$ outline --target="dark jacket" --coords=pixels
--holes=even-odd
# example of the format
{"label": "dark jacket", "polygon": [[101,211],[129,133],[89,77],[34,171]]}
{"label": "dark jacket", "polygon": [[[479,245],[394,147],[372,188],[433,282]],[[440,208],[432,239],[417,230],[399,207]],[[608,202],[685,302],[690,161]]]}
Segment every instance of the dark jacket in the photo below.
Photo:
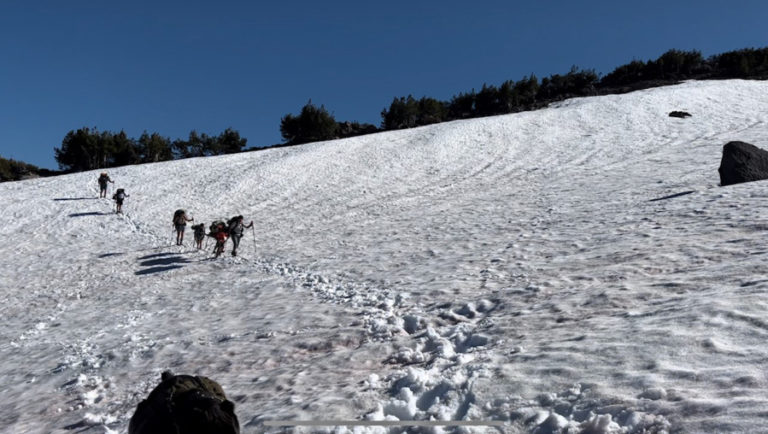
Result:
{"label": "dark jacket", "polygon": [[107,185],[108,182],[113,182],[109,177],[108,175],[101,175],[98,179],[99,184],[103,187]]}

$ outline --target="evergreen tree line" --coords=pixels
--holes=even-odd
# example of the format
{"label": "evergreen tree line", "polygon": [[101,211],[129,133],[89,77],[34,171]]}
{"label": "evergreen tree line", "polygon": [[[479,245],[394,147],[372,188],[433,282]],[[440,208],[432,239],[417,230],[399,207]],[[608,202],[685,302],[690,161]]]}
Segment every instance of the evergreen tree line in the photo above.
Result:
{"label": "evergreen tree line", "polygon": [[96,128],[81,128],[67,133],[62,142],[61,147],[55,148],[55,158],[60,168],[66,171],[82,171],[127,165],[171,160],[175,159],[219,155],[241,152],[246,145],[247,139],[241,138],[238,132],[230,128],[215,137],[192,130],[187,139],[172,140],[157,133],[150,134],[145,131],[138,139],[128,137],[124,131],[116,133],[108,131],[100,131]]}
{"label": "evergreen tree line", "polygon": [[42,169],[34,165],[12,159],[8,159],[0,157],[0,182],[19,180],[39,176],[49,176],[57,173],[46,169]]}
{"label": "evergreen tree line", "polygon": [[294,145],[318,141],[350,137],[378,132],[378,128],[371,124],[363,124],[356,122],[337,122],[324,106],[316,107],[310,100],[302,109],[299,115],[287,114],[281,118],[280,130],[286,145]]}
{"label": "evergreen tree line", "polygon": [[[380,126],[355,122],[338,122],[323,105],[317,106],[310,101],[303,107],[298,115],[288,114],[281,118],[280,130],[285,143],[268,147],[294,145],[316,141],[349,137],[389,130],[408,128],[448,121],[519,112],[543,107],[552,102],[572,97],[623,93],[635,90],[666,85],[689,79],[725,79],[729,78],[768,79],[768,48],[749,48],[724,53],[704,58],[699,51],[669,50],[655,60],[644,61],[634,60],[601,77],[592,70],[583,70],[574,66],[567,74],[555,74],[540,80],[532,74],[518,81],[507,80],[498,86],[484,84],[479,91],[474,90],[456,95],[446,102],[429,97],[415,98],[411,95],[394,98],[389,107],[382,110]],[[191,131],[187,139],[172,140],[157,133],[144,133],[137,139],[127,137],[123,130],[117,133],[95,129],[83,128],[66,133],[60,148],[55,148],[55,157],[61,169],[66,172],[97,169],[117,166],[242,152],[247,142],[231,127],[215,137]],[[0,181],[15,180],[31,176],[43,176],[60,173],[20,162],[0,158]]]}
{"label": "evergreen tree line", "polygon": [[380,131],[402,129],[455,120],[512,113],[539,108],[553,102],[573,97],[623,93],[635,90],[671,84],[687,79],[720,79],[733,78],[768,79],[768,48],[757,49],[752,48],[728,52],[704,58],[699,51],[668,50],[656,60],[642,61],[634,60],[601,77],[592,70],[583,70],[574,66],[567,74],[555,74],[540,80],[533,74],[516,82],[509,80],[497,86],[484,84],[480,90],[461,93],[444,102],[430,97],[415,98],[411,95],[404,97],[395,97],[389,107],[381,111],[381,128],[368,124],[355,124],[353,128],[342,129],[341,125],[353,125],[349,122],[338,123],[323,106],[318,107],[309,102],[298,116],[286,115],[281,120],[281,132],[288,145],[346,137]]}

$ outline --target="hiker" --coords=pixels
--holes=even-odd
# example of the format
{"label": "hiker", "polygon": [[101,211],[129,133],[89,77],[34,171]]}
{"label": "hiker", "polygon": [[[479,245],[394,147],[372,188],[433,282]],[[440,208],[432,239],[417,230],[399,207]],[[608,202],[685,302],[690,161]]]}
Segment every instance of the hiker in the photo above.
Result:
{"label": "hiker", "polygon": [[116,203],[116,213],[122,213],[122,205],[125,198],[130,196],[125,193],[124,189],[120,188],[119,188],[113,196],[113,199]]}
{"label": "hiker", "polygon": [[114,183],[107,174],[106,172],[102,172],[99,177],[98,180],[99,185],[100,189],[100,198],[106,198],[107,190],[107,184],[110,183]]}
{"label": "hiker", "polygon": [[234,217],[228,221],[228,229],[230,237],[232,238],[233,244],[232,256],[237,256],[237,250],[245,228],[249,228],[253,227],[253,220],[247,226],[243,224],[244,217],[241,215],[237,215],[239,216]]}
{"label": "hiker", "polygon": [[129,423],[128,434],[153,434],[164,433],[187,434],[240,434],[239,422],[235,412],[235,404],[229,400],[220,384],[208,377],[187,375],[175,375],[168,371],[161,373],[161,381],[146,398],[139,403]]}
{"label": "hiker", "polygon": [[194,236],[195,244],[197,249],[202,249],[202,245],[205,235],[204,223],[194,225],[190,227],[194,232]]}
{"label": "hiker", "polygon": [[182,245],[183,241],[186,222],[194,221],[194,218],[187,218],[186,213],[183,209],[179,209],[174,212],[173,222],[176,232],[176,245]]}
{"label": "hiker", "polygon": [[228,232],[227,227],[224,222],[220,221],[214,221],[210,227],[210,231],[208,235],[212,237],[217,241],[214,247],[214,257],[217,257],[222,254],[224,250],[224,246],[228,237]]}

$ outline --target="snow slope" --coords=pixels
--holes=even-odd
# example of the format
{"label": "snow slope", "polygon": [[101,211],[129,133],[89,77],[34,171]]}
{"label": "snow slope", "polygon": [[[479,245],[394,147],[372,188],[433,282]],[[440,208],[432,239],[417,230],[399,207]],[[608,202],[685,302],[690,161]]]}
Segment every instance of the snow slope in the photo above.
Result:
{"label": "snow slope", "polygon": [[[251,153],[118,168],[108,172],[129,194],[122,217],[112,213],[112,201],[97,198],[97,171],[0,185],[1,232],[6,242],[0,245],[0,385],[0,431],[11,433],[125,433],[135,406],[158,382],[161,371],[208,376],[220,382],[235,405],[244,432],[265,432],[264,421],[283,419],[413,419],[505,421],[505,432],[755,432],[764,430],[768,323],[765,216],[768,184],[760,182],[721,188],[717,172],[724,143],[736,139],[768,148],[768,82],[730,80],[688,83],[627,94],[570,100],[542,110]],[[184,247],[172,246],[171,216],[176,208],[186,208],[198,223],[242,213],[257,228],[244,238],[240,256],[211,260],[209,252],[192,249],[190,230]],[[691,119],[669,118],[672,110],[689,111]],[[451,432],[451,428],[412,428],[416,432]],[[499,432],[489,427],[455,429],[466,432]],[[388,432],[383,428],[355,428],[360,432]]]}

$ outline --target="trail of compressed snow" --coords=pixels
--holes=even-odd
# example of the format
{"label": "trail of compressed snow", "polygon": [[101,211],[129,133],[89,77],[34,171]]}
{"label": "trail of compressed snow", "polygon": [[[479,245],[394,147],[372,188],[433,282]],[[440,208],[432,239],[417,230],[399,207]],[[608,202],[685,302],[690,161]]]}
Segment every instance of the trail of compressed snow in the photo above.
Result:
{"label": "trail of compressed snow", "polygon": [[[210,376],[220,382],[234,401],[245,432],[263,431],[262,421],[276,419],[491,419],[505,421],[512,432],[756,431],[762,422],[766,320],[762,200],[768,193],[762,182],[717,188],[721,145],[733,139],[768,147],[766,82],[729,81],[691,83],[622,95],[570,100],[536,112],[455,122],[292,148],[119,168],[108,172],[129,193],[123,217],[112,214],[110,201],[97,199],[96,172],[0,185],[0,215],[5,223],[1,265],[0,381],[7,386],[0,410],[0,430],[7,432],[125,432],[133,410],[166,370]],[[172,247],[171,215],[183,207],[200,223],[240,213],[255,221],[256,231],[245,236],[240,257],[214,260],[190,247]],[[668,118],[673,109],[693,113],[690,119]],[[651,202],[684,191],[690,194]]]}

